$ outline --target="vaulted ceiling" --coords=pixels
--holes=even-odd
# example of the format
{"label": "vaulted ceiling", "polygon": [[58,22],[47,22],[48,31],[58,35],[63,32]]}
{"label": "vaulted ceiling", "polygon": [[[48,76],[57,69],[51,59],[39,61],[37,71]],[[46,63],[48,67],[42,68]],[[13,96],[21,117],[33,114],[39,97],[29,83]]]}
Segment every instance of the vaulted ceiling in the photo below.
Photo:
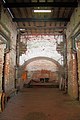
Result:
{"label": "vaulted ceiling", "polygon": [[[26,66],[25,70],[30,71],[44,70],[49,70],[54,72],[59,70],[58,69],[58,68],[56,64],[55,63],[45,59],[39,59],[37,60],[36,60],[30,63]],[[45,66],[45,67],[44,68],[44,66]]]}
{"label": "vaulted ceiling", "polygon": [[[53,0],[3,0],[4,6],[4,7],[8,9],[9,7],[9,11],[12,17],[14,23],[15,22],[16,22],[18,26],[17,28],[20,30],[21,30],[22,33],[26,32],[28,34],[48,34],[59,33],[59,34],[63,33],[66,28],[66,26],[70,19],[72,13],[74,9],[78,5],[77,0],[55,0],[57,1]],[[51,10],[51,13],[35,13],[32,11],[36,9],[40,10],[44,9],[45,10]]]}
{"label": "vaulted ceiling", "polygon": [[20,57],[20,64],[21,66],[24,62],[25,64],[25,61],[28,61],[32,59],[32,61],[34,57],[36,61],[37,56],[38,57],[43,58],[44,56],[46,60],[46,56],[47,58],[51,58],[55,60],[56,61],[58,61],[62,66],[62,62],[63,58],[61,54],[57,52],[57,45],[61,43],[63,43],[63,36],[61,35],[55,35],[57,36],[49,35],[36,35],[38,36],[32,35],[33,36],[29,35],[31,36],[27,35],[29,36],[21,36],[21,41],[25,41],[23,42],[27,41],[27,49],[24,55],[23,53]]}

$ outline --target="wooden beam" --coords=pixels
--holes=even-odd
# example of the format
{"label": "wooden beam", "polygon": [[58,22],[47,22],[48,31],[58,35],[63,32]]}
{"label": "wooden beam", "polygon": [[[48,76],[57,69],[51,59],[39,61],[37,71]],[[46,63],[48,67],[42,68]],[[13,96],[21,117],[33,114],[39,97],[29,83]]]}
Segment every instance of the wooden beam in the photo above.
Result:
{"label": "wooden beam", "polygon": [[20,8],[29,7],[77,7],[78,6],[78,2],[22,2],[18,3],[16,2],[8,3],[9,2],[5,3],[2,5],[6,8],[18,8],[22,7]]}
{"label": "wooden beam", "polygon": [[50,22],[48,21],[53,22],[69,22],[70,19],[68,18],[43,18],[45,19],[41,18],[13,18],[13,22],[37,22],[35,21],[40,22]]}
{"label": "wooden beam", "polygon": [[31,29],[35,30],[33,29],[50,29],[57,30],[66,29],[66,26],[61,27],[53,26],[55,27],[50,26],[50,27],[45,26],[47,27],[43,26],[32,26],[34,27],[30,26],[32,27],[19,27],[16,29],[20,29],[24,30],[25,29],[26,30]]}

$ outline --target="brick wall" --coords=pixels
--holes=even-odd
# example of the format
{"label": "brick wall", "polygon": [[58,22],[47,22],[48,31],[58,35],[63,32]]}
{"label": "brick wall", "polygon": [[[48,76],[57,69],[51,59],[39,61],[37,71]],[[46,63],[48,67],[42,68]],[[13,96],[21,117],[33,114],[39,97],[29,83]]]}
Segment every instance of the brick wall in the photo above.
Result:
{"label": "brick wall", "polygon": [[77,52],[78,62],[78,72],[79,82],[79,86],[80,84],[80,42],[78,42],[78,48]]}
{"label": "brick wall", "polygon": [[78,79],[79,91],[79,101],[80,99],[80,40],[77,44],[77,49],[78,47],[77,52],[77,56],[78,68]]}
{"label": "brick wall", "polygon": [[5,73],[4,77],[5,85],[5,90],[7,91],[13,89],[15,84],[15,72],[16,58],[16,36],[17,38],[16,24],[12,22],[12,20],[8,12],[5,8],[2,8],[1,14],[1,18],[0,22],[2,29],[2,31],[1,31],[4,35],[5,37],[5,35],[9,38],[8,41],[9,41],[8,44],[10,43],[10,51],[9,49],[8,53],[6,53],[5,68]]}

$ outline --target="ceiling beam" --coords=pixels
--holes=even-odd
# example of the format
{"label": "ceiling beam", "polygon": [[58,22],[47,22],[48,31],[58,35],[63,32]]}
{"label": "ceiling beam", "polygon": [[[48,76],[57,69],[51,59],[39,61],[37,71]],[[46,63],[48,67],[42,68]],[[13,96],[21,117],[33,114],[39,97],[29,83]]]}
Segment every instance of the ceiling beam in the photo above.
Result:
{"label": "ceiling beam", "polygon": [[50,22],[48,21],[53,22],[69,22],[70,19],[68,18],[13,18],[13,22],[37,22],[35,21],[40,22]]}
{"label": "ceiling beam", "polygon": [[18,8],[23,7],[21,8],[28,7],[77,7],[78,6],[78,2],[33,2],[27,3],[29,2],[24,2],[16,3],[18,2],[8,3],[9,2],[5,3],[2,5],[6,8]]}
{"label": "ceiling beam", "polygon": [[49,27],[45,26],[47,27],[43,26],[32,26],[34,27],[30,26],[32,27],[23,27],[25,28],[20,27],[16,28],[19,30],[22,29],[22,30],[26,29],[24,30],[33,29],[50,29],[57,30],[66,29],[66,26],[60,27],[62,26],[58,27],[56,26],[52,27],[52,26]]}

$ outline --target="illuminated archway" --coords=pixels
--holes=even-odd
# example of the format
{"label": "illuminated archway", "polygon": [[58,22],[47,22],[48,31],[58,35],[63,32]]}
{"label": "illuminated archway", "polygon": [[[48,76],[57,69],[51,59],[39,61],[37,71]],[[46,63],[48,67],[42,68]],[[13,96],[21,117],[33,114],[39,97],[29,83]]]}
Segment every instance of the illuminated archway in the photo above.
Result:
{"label": "illuminated archway", "polygon": [[29,59],[26,61],[25,62],[21,67],[22,68],[26,69],[24,68],[30,63],[37,60],[47,60],[52,62],[56,64],[58,68],[61,68],[62,67],[59,62],[51,58],[47,57],[43,57],[39,56],[40,57],[36,57]]}

